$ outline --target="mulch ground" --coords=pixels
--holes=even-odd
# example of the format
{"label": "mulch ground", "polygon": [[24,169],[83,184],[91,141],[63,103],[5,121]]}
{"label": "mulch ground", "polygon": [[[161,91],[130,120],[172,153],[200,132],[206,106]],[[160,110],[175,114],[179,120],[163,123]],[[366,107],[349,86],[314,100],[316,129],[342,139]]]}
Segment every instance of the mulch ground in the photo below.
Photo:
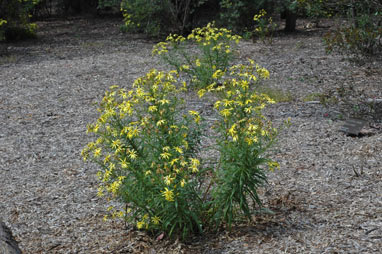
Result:
{"label": "mulch ground", "polygon": [[[96,196],[97,190],[96,166],[82,161],[80,151],[91,138],[86,135],[86,126],[97,118],[95,103],[99,102],[108,87],[115,84],[129,88],[134,80],[152,68],[164,68],[151,54],[154,42],[140,35],[122,34],[119,29],[121,21],[116,19],[78,19],[39,22],[39,40],[6,45],[8,53],[0,59],[0,217],[12,230],[24,253],[286,253],[378,253],[382,248],[382,163],[382,129],[380,116],[357,112],[353,107],[370,99],[382,99],[382,66],[379,60],[372,58],[357,64],[337,54],[326,55],[321,37],[329,28],[304,29],[304,21],[298,24],[300,32],[290,35],[277,35],[272,45],[243,41],[240,45],[241,59],[251,58],[271,71],[271,77],[264,88],[286,99],[267,109],[265,114],[277,124],[290,117],[293,126],[283,130],[272,154],[281,166],[280,170],[269,174],[269,183],[260,190],[263,203],[274,213],[257,215],[252,223],[236,226],[231,230],[194,238],[186,243],[164,239],[160,241],[119,221],[102,221],[108,202]],[[353,137],[339,131],[345,119],[355,114],[363,114],[368,121],[365,135]],[[353,103],[339,102],[332,104],[328,100],[342,89],[351,89]]]}

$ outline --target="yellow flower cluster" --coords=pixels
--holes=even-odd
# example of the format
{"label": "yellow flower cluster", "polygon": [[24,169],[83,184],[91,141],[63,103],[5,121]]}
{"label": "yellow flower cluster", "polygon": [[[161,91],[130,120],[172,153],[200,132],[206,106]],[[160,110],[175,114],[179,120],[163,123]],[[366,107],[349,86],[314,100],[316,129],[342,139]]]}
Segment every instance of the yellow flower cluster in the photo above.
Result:
{"label": "yellow flower cluster", "polygon": [[[177,71],[162,72],[152,69],[146,76],[136,79],[133,84],[133,89],[127,91],[116,86],[111,86],[110,90],[106,92],[98,110],[100,114],[99,118],[94,123],[87,126],[87,132],[100,136],[96,142],[90,142],[82,151],[83,160],[90,158],[101,165],[101,169],[97,174],[101,183],[98,192],[99,197],[109,192],[113,197],[120,195],[129,197],[126,187],[127,181],[138,181],[138,176],[151,185],[154,181],[158,186],[162,186],[157,198],[162,198],[164,202],[174,202],[182,188],[186,188],[192,175],[199,172],[200,161],[189,156],[189,133],[191,125],[200,125],[201,115],[196,110],[191,110],[184,116],[185,122],[178,121],[176,116],[180,100],[175,99],[182,92],[186,91],[186,85],[177,87]],[[138,228],[146,228],[151,225],[160,225],[160,218],[150,214],[136,222]],[[122,185],[124,194],[120,192]],[[163,141],[168,139],[168,143]]]}
{"label": "yellow flower cluster", "polygon": [[[239,64],[233,66],[228,69],[230,70],[226,72],[221,70],[217,70],[213,73],[212,78],[216,80],[205,88],[200,89],[198,92],[199,97],[203,97],[207,92],[222,92],[226,91],[229,95],[241,93],[239,90],[232,90],[233,87],[239,87],[246,91],[253,90],[254,87],[250,87],[251,84],[254,85],[260,80],[264,80],[269,78],[270,74],[266,68],[262,67],[255,63],[252,59],[248,59],[249,63],[248,65]],[[229,111],[225,109],[224,114],[228,116],[230,115]],[[216,81],[221,81],[222,77],[226,81],[222,84]],[[270,98],[270,103],[275,103]]]}
{"label": "yellow flower cluster", "polygon": [[0,26],[4,25],[2,24],[7,24],[7,21],[3,19],[0,19]]}
{"label": "yellow flower cluster", "polygon": [[269,71],[265,68],[262,67],[255,63],[252,59],[248,59],[249,63],[249,65],[243,65],[241,64],[233,66],[230,69],[230,75],[234,76],[236,75],[240,77],[247,78],[251,81],[255,81],[258,79],[268,79],[270,75]]}
{"label": "yellow flower cluster", "polygon": [[127,13],[125,10],[121,9],[124,21],[126,26],[128,27],[135,24],[134,23],[134,21],[133,23],[131,14]]}
{"label": "yellow flower cluster", "polygon": [[208,45],[212,43],[213,42],[224,41],[214,46],[216,49],[227,48],[226,46],[229,46],[225,43],[228,41],[233,41],[237,44],[238,44],[241,38],[240,36],[236,35],[232,35],[231,31],[225,28],[216,28],[213,23],[208,23],[205,27],[201,28],[197,28],[193,30],[191,34],[187,36],[187,39],[195,42],[199,44],[201,43],[204,45]]}
{"label": "yellow flower cluster", "polygon": [[154,55],[160,55],[168,52],[168,43],[164,42],[161,42],[155,45],[153,50],[152,53]]}
{"label": "yellow flower cluster", "polygon": [[260,10],[259,14],[254,15],[253,19],[254,21],[258,21],[259,20],[267,14],[267,12],[263,9],[261,10]]}
{"label": "yellow flower cluster", "polygon": [[174,194],[172,190],[169,190],[166,186],[164,191],[162,191],[162,195],[164,196],[167,201],[172,202],[174,201]]}
{"label": "yellow flower cluster", "polygon": [[231,137],[234,142],[238,142],[240,138],[249,145],[255,144],[259,141],[258,138],[262,136],[272,136],[277,133],[276,129],[272,128],[269,122],[265,122],[264,118],[261,113],[261,110],[269,103],[274,103],[274,101],[265,94],[258,94],[249,90],[248,82],[245,80],[237,80],[233,81],[225,81],[224,85],[229,89],[225,91],[225,98],[221,100],[216,101],[214,107],[218,110],[220,115],[224,118],[223,122],[227,125],[227,135]]}
{"label": "yellow flower cluster", "polygon": [[228,74],[218,69],[213,75],[213,79],[219,79],[224,76],[227,76],[222,84],[213,83],[204,89],[200,89],[198,93],[201,98],[206,92],[215,92],[220,93],[220,99],[214,103],[214,107],[223,118],[223,124],[226,124],[226,133],[235,143],[241,139],[249,145],[256,144],[260,140],[257,138],[264,136],[273,136],[277,133],[276,129],[272,128],[270,123],[265,121],[261,111],[267,104],[276,102],[265,94],[260,94],[256,92],[254,84],[261,80],[269,78],[269,71],[266,69],[256,64],[253,60],[249,59],[249,65],[235,65],[230,68]]}
{"label": "yellow flower cluster", "polygon": [[150,220],[150,215],[146,213],[147,214],[144,214],[141,220],[137,221],[136,225],[138,229],[148,229],[152,222],[155,226],[156,225],[160,224],[161,218],[157,216],[152,216]]}
{"label": "yellow flower cluster", "polygon": [[[153,51],[153,55],[160,55],[168,52],[170,46],[174,46],[179,44],[183,42],[193,42],[199,45],[204,46],[211,46],[213,51],[222,51],[227,54],[231,53],[231,42],[238,44],[241,39],[241,37],[237,35],[233,35],[231,31],[225,28],[216,28],[213,23],[209,23],[208,25],[202,28],[196,28],[186,37],[180,36],[182,35],[171,34],[166,38],[166,42],[161,42],[155,45]],[[199,66],[200,62],[195,65]]]}

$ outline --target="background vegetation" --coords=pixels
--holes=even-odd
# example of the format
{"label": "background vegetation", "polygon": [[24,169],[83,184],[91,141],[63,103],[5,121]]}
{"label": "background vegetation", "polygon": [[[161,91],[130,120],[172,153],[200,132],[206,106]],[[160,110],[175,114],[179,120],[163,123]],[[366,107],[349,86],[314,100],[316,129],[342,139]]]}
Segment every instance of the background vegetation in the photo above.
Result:
{"label": "background vegetation", "polygon": [[[240,0],[166,0],[162,1],[150,0],[11,0],[0,0],[0,41],[16,41],[35,37],[36,27],[30,20],[44,19],[57,15],[67,17],[71,15],[97,15],[114,14],[123,16],[122,31],[145,33],[150,36],[163,37],[170,33],[187,34],[194,28],[203,26],[214,20],[218,26],[227,28],[248,38],[260,38],[264,41],[272,42],[272,37],[275,31],[282,29],[286,32],[294,32],[296,28],[296,20],[301,17],[310,18],[317,27],[321,18],[340,18],[343,22],[334,30],[327,34],[324,38],[328,52],[337,51],[344,54],[361,56],[365,55],[380,54],[381,48],[382,0],[367,0],[363,1],[345,0],[336,1],[332,0]],[[261,13],[261,17],[253,18]]]}

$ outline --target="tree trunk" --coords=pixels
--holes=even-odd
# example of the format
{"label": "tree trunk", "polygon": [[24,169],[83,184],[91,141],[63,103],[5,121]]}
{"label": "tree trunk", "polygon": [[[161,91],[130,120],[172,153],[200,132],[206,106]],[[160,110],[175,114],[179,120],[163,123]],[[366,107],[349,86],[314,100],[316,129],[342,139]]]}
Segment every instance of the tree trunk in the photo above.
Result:
{"label": "tree trunk", "polygon": [[296,30],[296,26],[297,14],[294,12],[287,9],[285,12],[285,18],[286,18],[284,31],[288,33],[293,32]]}

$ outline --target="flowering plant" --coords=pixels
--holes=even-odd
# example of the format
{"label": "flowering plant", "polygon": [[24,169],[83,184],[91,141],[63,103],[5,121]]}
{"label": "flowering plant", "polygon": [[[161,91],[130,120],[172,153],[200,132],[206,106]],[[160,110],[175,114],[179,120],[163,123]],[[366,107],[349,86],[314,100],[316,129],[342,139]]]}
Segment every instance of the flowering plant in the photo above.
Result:
{"label": "flowering plant", "polygon": [[[211,22],[208,25],[202,28],[195,28],[187,38],[180,35],[170,35],[167,37],[165,42],[161,42],[156,45],[153,50],[153,55],[160,55],[163,60],[178,71],[184,73],[192,82],[192,84],[198,88],[203,88],[212,83],[212,75],[218,70],[226,71],[233,59],[237,44],[240,42],[241,37],[237,35],[233,35],[230,30],[223,28],[216,28]],[[196,48],[189,47],[196,44]]]}
{"label": "flowering plant", "polygon": [[263,43],[267,42],[271,44],[273,41],[273,35],[277,27],[277,24],[273,23],[273,21],[272,17],[266,18],[267,13],[263,8],[259,13],[254,15],[253,19],[255,23],[255,25],[254,34],[260,38]]}
{"label": "flowering plant", "polygon": [[7,21],[3,19],[0,18],[0,42],[1,41],[5,39],[4,36],[4,32],[2,28],[1,27],[3,25],[7,24]]}
{"label": "flowering plant", "polygon": [[[275,139],[278,132],[262,113],[262,109],[274,101],[265,94],[258,93],[256,88],[260,81],[269,78],[269,71],[250,60],[248,65],[241,64],[217,69],[210,75],[208,84],[197,92],[202,99],[208,92],[212,95],[216,118],[211,131],[204,127],[209,126],[197,111],[186,109],[183,98],[187,90],[187,83],[179,81],[183,72],[174,71],[164,72],[153,70],[135,81],[131,90],[127,91],[114,86],[108,91],[100,104],[100,116],[96,122],[88,126],[88,131],[98,136],[97,140],[88,144],[82,151],[83,158],[95,161],[100,167],[98,174],[100,181],[99,196],[106,194],[113,199],[117,199],[126,205],[126,209],[109,208],[113,216],[120,216],[132,223],[139,229],[178,235],[185,238],[197,232],[201,233],[222,225],[230,226],[244,215],[250,220],[254,210],[252,204],[262,206],[256,190],[266,181],[266,169],[272,170],[279,167],[278,163],[268,158],[266,152]],[[208,131],[215,146],[211,156],[202,150],[201,139]],[[168,49],[157,45],[156,50],[164,51]]]}
{"label": "flowering plant", "polygon": [[89,143],[82,152],[84,159],[90,158],[97,162],[101,168],[98,173],[101,183],[99,190],[100,197],[107,192],[127,205],[128,209],[124,211],[115,210],[113,215],[125,216],[129,221],[135,223],[138,229],[162,230],[170,234],[174,232],[187,235],[196,230],[201,231],[202,205],[199,194],[196,190],[197,179],[203,175],[203,171],[199,169],[200,162],[196,157],[200,138],[199,127],[201,118],[196,111],[182,112],[181,106],[183,102],[179,95],[187,88],[175,86],[175,72],[165,73],[153,70],[144,77],[137,79],[132,90],[118,89],[114,86],[107,92],[100,105],[99,110],[101,114],[96,123],[88,126],[88,132],[94,133],[99,137],[96,142]]}
{"label": "flowering plant", "polygon": [[269,71],[255,64],[251,59],[249,65],[236,65],[230,68],[229,74],[231,78],[226,79],[222,85],[209,87],[208,92],[217,92],[219,99],[215,102],[214,107],[218,112],[218,120],[214,126],[218,134],[216,141],[220,156],[219,165],[215,170],[217,188],[213,189],[212,194],[214,202],[214,219],[217,226],[224,222],[230,227],[232,222],[244,214],[250,221],[252,213],[249,202],[262,206],[256,190],[266,181],[266,173],[263,165],[267,165],[269,169],[279,168],[279,164],[266,157],[265,153],[274,141],[278,131],[272,125],[262,114],[262,110],[267,104],[276,103],[266,95],[258,93],[255,88],[258,81],[269,77]]}

